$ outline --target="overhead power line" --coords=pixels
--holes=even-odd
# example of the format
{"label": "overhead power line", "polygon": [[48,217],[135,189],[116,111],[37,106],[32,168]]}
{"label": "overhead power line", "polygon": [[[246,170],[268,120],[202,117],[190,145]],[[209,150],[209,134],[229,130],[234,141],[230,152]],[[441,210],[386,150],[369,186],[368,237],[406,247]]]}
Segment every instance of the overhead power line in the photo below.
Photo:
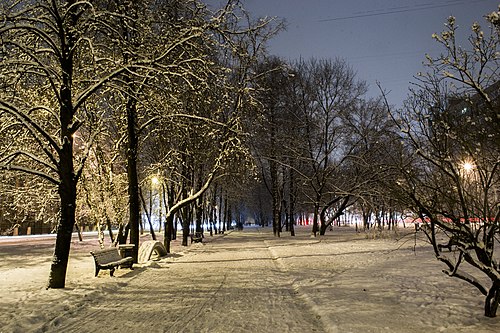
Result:
{"label": "overhead power line", "polygon": [[461,0],[457,1],[447,1],[446,3],[436,4],[429,3],[425,4],[418,5],[401,7],[390,8],[386,10],[377,12],[378,11],[369,11],[359,14],[348,16],[344,16],[332,18],[322,19],[318,20],[318,22],[338,21],[352,19],[369,17],[387,15],[401,13],[409,12],[420,11],[438,8],[448,7],[468,4],[472,4],[486,1],[490,0],[477,0],[473,1],[467,0]]}

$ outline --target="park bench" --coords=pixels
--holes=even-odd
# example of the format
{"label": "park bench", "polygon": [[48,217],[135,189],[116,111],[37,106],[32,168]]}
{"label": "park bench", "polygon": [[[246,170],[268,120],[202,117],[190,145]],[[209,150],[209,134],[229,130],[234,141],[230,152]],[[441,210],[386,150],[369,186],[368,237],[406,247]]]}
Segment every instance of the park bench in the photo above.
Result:
{"label": "park bench", "polygon": [[202,242],[203,234],[200,232],[195,232],[194,234],[190,234],[191,239],[191,243],[196,242],[194,243]]}
{"label": "park bench", "polygon": [[112,276],[115,270],[118,266],[126,264],[130,265],[131,270],[132,269],[133,259],[132,257],[128,257],[122,258],[117,249],[113,247],[109,248],[90,252],[94,258],[95,264],[95,274],[96,278],[101,269],[110,269],[110,276]]}

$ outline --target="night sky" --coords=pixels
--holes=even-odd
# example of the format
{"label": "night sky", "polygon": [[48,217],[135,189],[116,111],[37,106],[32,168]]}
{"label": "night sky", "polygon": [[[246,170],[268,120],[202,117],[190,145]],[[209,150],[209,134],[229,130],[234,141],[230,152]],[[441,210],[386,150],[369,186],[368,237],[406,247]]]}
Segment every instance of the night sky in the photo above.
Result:
{"label": "night sky", "polygon": [[[245,7],[256,16],[275,16],[286,19],[288,29],[270,41],[269,52],[292,61],[298,58],[329,58],[342,57],[358,72],[358,78],[368,81],[370,87],[369,96],[375,96],[380,94],[375,81],[379,81],[386,90],[390,91],[389,102],[399,106],[407,94],[409,83],[417,72],[423,71],[422,62],[425,58],[425,53],[436,56],[441,50],[431,36],[434,32],[438,33],[442,31],[447,17],[451,15],[456,16],[460,35],[464,37],[468,36],[473,22],[477,21],[487,29],[488,25],[483,16],[498,8],[499,1],[491,0],[304,0],[243,0]],[[213,0],[208,2],[217,3]]]}

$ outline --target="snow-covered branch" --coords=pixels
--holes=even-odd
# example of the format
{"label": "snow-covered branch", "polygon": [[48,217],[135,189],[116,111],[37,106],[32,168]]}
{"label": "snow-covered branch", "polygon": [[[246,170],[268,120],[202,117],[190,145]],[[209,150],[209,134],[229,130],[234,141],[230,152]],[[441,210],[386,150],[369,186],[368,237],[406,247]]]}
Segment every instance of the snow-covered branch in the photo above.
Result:
{"label": "snow-covered branch", "polygon": [[18,171],[33,175],[38,176],[49,181],[50,182],[55,185],[59,185],[59,180],[42,171],[33,169],[26,167],[18,165],[9,164],[5,165],[6,164],[0,164],[0,170],[14,171]]}

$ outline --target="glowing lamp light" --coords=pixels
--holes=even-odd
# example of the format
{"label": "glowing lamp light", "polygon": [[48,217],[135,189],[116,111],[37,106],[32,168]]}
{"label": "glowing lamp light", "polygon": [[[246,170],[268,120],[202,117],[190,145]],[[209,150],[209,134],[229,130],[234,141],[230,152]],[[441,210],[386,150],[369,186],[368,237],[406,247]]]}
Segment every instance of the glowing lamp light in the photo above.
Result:
{"label": "glowing lamp light", "polygon": [[157,185],[159,182],[159,181],[158,177],[154,176],[155,177],[152,177],[151,181],[153,185]]}
{"label": "glowing lamp light", "polygon": [[462,169],[463,167],[464,171],[469,172],[473,170],[474,166],[471,162],[464,162],[462,165]]}

